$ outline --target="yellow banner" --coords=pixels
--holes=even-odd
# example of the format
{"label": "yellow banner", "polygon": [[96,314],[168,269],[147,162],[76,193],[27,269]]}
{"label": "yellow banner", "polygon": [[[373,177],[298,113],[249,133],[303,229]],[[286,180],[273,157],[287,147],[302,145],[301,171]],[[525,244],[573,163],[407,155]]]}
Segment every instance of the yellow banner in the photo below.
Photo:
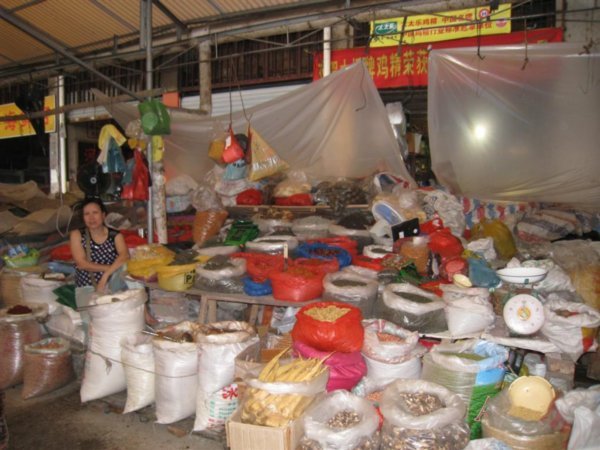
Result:
{"label": "yellow banner", "polygon": [[[29,120],[23,119],[22,120],[0,121],[0,139],[27,136],[35,134],[35,131]],[[0,118],[10,116],[15,116],[23,114],[22,110],[13,103],[0,105]],[[55,115],[49,115],[44,117],[44,129],[46,133],[54,132],[56,128],[56,122]],[[55,95],[44,97],[44,111],[55,110]]]}
{"label": "yellow banner", "polygon": [[[501,4],[497,10],[491,11],[489,7],[481,7],[458,10],[428,15],[417,15],[371,22],[370,32],[372,37],[370,47],[398,46],[402,37],[402,42],[406,44],[414,44],[458,39],[477,36],[479,27],[479,35],[489,35],[511,33],[511,4]],[[404,29],[404,34],[402,35],[403,24],[405,20]]]}

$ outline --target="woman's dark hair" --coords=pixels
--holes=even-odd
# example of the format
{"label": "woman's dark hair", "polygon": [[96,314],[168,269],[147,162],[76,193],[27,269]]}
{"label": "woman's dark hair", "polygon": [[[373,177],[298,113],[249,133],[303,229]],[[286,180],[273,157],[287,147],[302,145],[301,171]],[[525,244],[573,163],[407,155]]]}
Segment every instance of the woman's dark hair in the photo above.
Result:
{"label": "woman's dark hair", "polygon": [[84,207],[91,203],[98,205],[101,211],[107,215],[108,211],[106,207],[100,198],[96,197],[87,197],[80,202],[80,207],[83,212]]}

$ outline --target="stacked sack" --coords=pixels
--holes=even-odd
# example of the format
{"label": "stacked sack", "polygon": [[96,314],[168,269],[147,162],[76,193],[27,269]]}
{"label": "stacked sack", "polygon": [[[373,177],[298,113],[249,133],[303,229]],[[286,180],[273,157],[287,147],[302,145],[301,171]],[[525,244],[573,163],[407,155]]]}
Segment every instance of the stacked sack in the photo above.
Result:
{"label": "stacked sack", "polygon": [[338,389],[352,389],[366,373],[366,366],[360,351],[362,347],[364,332],[361,322],[362,316],[360,309],[348,304],[337,302],[317,302],[301,308],[296,315],[296,322],[291,333],[293,341],[293,349],[299,356],[320,359],[329,367],[330,374],[327,384],[327,391],[332,391]]}

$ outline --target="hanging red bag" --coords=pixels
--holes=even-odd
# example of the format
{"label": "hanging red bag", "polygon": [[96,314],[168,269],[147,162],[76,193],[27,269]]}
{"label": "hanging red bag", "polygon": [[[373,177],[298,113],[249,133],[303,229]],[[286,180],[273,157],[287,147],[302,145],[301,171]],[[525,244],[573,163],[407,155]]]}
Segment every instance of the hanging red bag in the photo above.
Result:
{"label": "hanging red bag", "polygon": [[232,128],[230,125],[225,143],[225,147],[222,154],[222,158],[223,162],[227,163],[231,163],[236,161],[244,157],[244,151],[236,138]]}
{"label": "hanging red bag", "polygon": [[136,149],[134,152],[134,164],[132,177],[132,181],[130,184],[124,185],[121,195],[122,199],[148,201],[149,171],[143,159],[141,151]]}
{"label": "hanging red bag", "polygon": [[360,351],[363,345],[364,331],[361,323],[362,319],[362,314],[360,309],[349,304],[340,302],[317,302],[301,308],[296,315],[296,322],[291,333],[293,341],[298,341],[308,345],[318,350],[330,352],[337,351],[346,353]]}

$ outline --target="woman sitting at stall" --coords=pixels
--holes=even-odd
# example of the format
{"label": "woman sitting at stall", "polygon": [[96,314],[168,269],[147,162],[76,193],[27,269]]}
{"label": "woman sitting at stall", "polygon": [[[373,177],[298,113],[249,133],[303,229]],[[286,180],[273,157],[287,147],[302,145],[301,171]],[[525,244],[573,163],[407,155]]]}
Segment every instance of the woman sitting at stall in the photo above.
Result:
{"label": "woman sitting at stall", "polygon": [[76,264],[76,277],[75,281],[76,287],[93,286],[97,292],[102,293],[106,291],[110,277],[129,259],[129,253],[123,235],[116,230],[107,227],[104,223],[107,212],[105,205],[99,198],[85,198],[82,203],[83,219],[85,224],[85,228],[73,230],[70,235],[70,245],[73,258]]}

